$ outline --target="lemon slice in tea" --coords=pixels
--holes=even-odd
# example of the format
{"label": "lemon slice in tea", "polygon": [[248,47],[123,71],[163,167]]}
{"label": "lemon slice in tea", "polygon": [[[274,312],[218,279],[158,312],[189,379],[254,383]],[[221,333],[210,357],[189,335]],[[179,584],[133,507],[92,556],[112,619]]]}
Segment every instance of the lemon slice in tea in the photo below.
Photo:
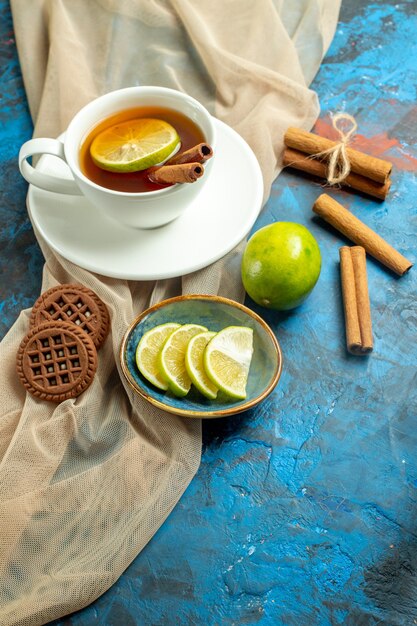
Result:
{"label": "lemon slice in tea", "polygon": [[159,361],[160,370],[162,377],[166,380],[171,391],[176,395],[180,397],[184,396],[189,392],[192,382],[185,367],[185,356],[188,344],[191,338],[195,335],[202,332],[207,331],[207,328],[196,324],[184,324],[170,335],[164,344],[160,354]]}
{"label": "lemon slice in tea", "polygon": [[159,389],[164,390],[168,390],[168,385],[165,379],[161,376],[158,362],[159,354],[166,339],[181,325],[177,323],[166,323],[157,326],[144,333],[139,342],[136,351],[136,363],[139,370],[146,379]]}
{"label": "lemon slice in tea", "polygon": [[204,396],[210,399],[215,399],[217,395],[218,389],[208,377],[205,371],[203,359],[205,349],[209,341],[214,337],[216,333],[208,331],[196,335],[189,341],[185,356],[185,364],[187,372],[190,377],[193,384]]}
{"label": "lemon slice in tea", "polygon": [[181,144],[179,136],[175,128],[163,120],[150,118],[139,118],[116,124],[99,133],[94,139],[90,147],[90,154],[95,164],[102,169],[110,171],[122,173],[140,171],[164,162],[177,152]]}
{"label": "lemon slice in tea", "polygon": [[218,332],[209,342],[204,352],[204,366],[209,379],[224,393],[233,399],[246,399],[246,387],[253,350],[253,330],[247,327],[239,326],[230,326]]}

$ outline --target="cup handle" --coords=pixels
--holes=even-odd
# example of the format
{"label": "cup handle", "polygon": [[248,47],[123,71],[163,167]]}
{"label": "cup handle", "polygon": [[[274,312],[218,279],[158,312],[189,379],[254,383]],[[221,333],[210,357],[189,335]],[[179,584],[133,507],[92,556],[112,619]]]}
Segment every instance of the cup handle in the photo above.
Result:
{"label": "cup handle", "polygon": [[31,166],[27,160],[28,157],[36,155],[48,154],[56,156],[60,158],[66,163],[64,151],[64,145],[60,140],[45,138],[36,138],[28,141],[23,144],[19,152],[19,168],[22,175],[28,183],[47,191],[72,195],[83,195],[74,179],[66,179],[44,173],[37,170]]}

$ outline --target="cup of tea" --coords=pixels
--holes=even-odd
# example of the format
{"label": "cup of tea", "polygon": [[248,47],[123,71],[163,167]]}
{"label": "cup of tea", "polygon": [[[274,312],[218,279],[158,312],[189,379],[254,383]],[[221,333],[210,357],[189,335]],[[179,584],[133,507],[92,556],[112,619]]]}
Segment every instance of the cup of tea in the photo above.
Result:
{"label": "cup of tea", "polygon": [[[90,151],[92,143],[99,134],[118,125],[141,118],[163,120],[177,131],[180,142],[179,154],[203,142],[215,150],[215,129],[212,117],[202,104],[190,96],[177,90],[154,86],[136,86],[110,92],[92,101],[78,112],[68,126],[64,139],[38,138],[27,141],[21,148],[19,154],[19,166],[22,176],[32,185],[51,192],[74,195],[82,195],[112,219],[131,227],[146,229],[164,225],[178,217],[195,201],[211,173],[212,165],[211,159],[202,165],[199,177],[194,182],[170,183],[157,181],[145,170],[129,172],[111,171],[98,166]],[[63,160],[68,166],[73,178],[62,178],[34,169],[27,159],[33,155],[53,154]],[[161,174],[160,163],[151,169]]]}

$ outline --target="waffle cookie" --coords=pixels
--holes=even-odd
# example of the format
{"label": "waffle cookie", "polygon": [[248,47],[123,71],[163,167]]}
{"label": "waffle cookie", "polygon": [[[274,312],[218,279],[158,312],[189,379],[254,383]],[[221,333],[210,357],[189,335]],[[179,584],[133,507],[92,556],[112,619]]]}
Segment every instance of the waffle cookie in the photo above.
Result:
{"label": "waffle cookie", "polygon": [[97,352],[91,337],[75,325],[63,322],[49,322],[31,329],[21,342],[17,355],[17,372],[20,380],[28,392],[41,399],[57,403],[67,399],[79,396],[91,383],[97,368]]}
{"label": "waffle cookie", "polygon": [[43,293],[36,301],[33,307],[30,322],[30,327],[35,327],[41,324],[54,321],[71,323],[77,326],[91,337],[97,349],[102,345],[109,331],[110,325],[109,313],[106,306],[94,292],[86,287],[76,284],[64,284],[52,288]]}

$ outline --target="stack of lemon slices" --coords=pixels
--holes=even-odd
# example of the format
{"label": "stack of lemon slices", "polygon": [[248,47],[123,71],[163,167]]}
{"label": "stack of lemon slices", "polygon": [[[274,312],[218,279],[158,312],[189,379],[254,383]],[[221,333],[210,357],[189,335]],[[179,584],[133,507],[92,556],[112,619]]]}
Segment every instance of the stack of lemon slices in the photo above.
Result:
{"label": "stack of lemon slices", "polygon": [[210,331],[205,327],[194,323],[181,324],[170,322],[156,326],[145,333],[139,341],[136,351],[136,363],[141,374],[156,387],[162,390],[169,390],[179,397],[185,397],[193,386],[208,399],[216,399],[219,390],[231,399],[242,400],[246,398],[246,388],[253,351],[253,329],[242,326],[229,326],[217,332]]}

